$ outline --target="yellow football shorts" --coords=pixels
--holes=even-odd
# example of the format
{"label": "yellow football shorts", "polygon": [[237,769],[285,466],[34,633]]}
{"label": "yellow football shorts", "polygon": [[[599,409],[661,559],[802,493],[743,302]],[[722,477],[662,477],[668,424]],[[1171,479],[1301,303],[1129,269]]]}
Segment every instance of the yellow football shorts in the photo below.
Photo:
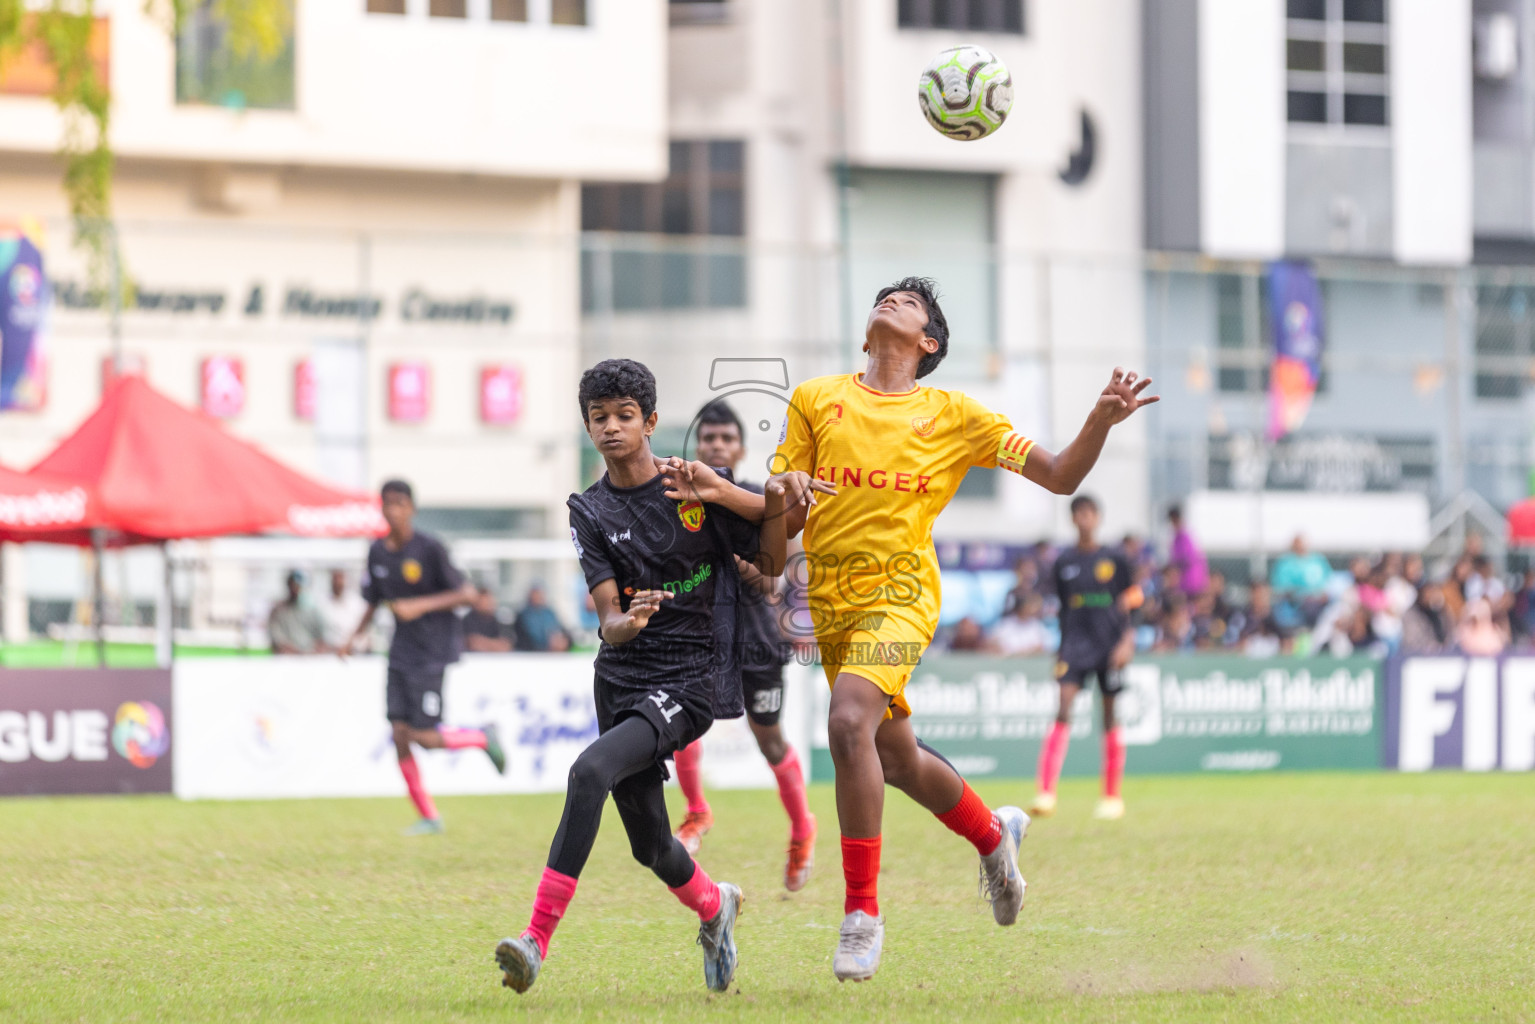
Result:
{"label": "yellow football shorts", "polygon": [[911,709],[903,694],[913,671],[932,639],[932,629],[913,618],[879,609],[840,611],[826,632],[816,634],[821,661],[829,686],[834,686],[838,674],[847,673],[867,679],[892,698],[885,717],[910,716]]}

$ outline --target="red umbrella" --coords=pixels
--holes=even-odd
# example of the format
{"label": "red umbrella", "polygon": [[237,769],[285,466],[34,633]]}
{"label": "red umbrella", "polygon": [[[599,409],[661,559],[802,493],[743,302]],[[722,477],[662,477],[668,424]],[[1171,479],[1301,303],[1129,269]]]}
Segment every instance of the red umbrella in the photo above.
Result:
{"label": "red umbrella", "polygon": [[[28,474],[78,485],[87,495],[90,513],[82,525],[118,531],[130,540],[162,540],[273,532],[315,536],[377,536],[386,531],[374,496],[336,489],[291,470],[251,444],[231,436],[210,416],[184,408],[152,389],[141,377],[125,376],[114,382],[97,410]],[[4,524],[11,539],[40,539],[46,528],[21,530]]]}
{"label": "red umbrella", "polygon": [[1535,498],[1527,498],[1511,507],[1508,513],[1508,543],[1513,544],[1535,544]]}

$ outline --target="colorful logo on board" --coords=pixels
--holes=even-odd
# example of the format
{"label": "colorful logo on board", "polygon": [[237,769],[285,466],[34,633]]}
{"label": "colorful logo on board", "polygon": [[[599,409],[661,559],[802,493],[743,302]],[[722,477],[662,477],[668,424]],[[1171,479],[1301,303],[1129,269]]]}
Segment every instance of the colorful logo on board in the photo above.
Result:
{"label": "colorful logo on board", "polygon": [[111,736],[114,749],[137,768],[147,769],[168,751],[170,743],[169,732],[161,710],[152,702],[124,702],[117,710]]}

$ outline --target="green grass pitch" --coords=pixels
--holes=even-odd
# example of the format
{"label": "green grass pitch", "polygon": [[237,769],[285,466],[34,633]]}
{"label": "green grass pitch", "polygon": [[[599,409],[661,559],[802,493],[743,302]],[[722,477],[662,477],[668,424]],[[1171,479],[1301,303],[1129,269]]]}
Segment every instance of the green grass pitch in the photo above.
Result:
{"label": "green grass pitch", "polygon": [[[1117,824],[1091,821],[1092,784],[1065,784],[1057,816],[1035,823],[1022,849],[1030,895],[1017,927],[998,929],[976,894],[976,860],[970,847],[894,791],[887,801],[881,904],[888,920],[883,968],[872,983],[838,985],[829,968],[841,911],[840,861],[830,787],[811,789],[821,828],[817,872],[806,891],[790,898],[780,887],[784,819],[772,792],[721,792],[700,859],[715,878],[738,881],[747,893],[736,987],[722,996],[704,990],[695,922],[650,874],[633,863],[613,811],[537,985],[523,997],[502,989],[490,955],[497,939],[522,928],[561,804],[558,796],[444,799],[445,837],[404,839],[409,803],[393,800],[181,804],[165,798],[0,800],[0,1020],[9,1022],[114,1021],[699,1021],[1306,1020],[1535,1020],[1535,775],[1317,775],[1130,778],[1127,817]],[[1024,801],[1028,784],[991,782],[979,790],[992,803]]]}

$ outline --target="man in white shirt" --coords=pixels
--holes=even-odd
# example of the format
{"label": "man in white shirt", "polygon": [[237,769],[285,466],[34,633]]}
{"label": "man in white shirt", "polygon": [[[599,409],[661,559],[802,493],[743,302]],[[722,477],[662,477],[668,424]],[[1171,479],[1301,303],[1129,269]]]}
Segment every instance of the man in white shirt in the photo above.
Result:
{"label": "man in white shirt", "polygon": [[[330,574],[329,592],[321,596],[317,602],[318,610],[324,625],[325,644],[333,649],[342,649],[351,638],[353,630],[367,608],[367,603],[356,587],[349,586],[347,573],[340,569],[333,569]],[[372,651],[374,638],[370,635],[360,644],[352,649],[359,652]]]}

